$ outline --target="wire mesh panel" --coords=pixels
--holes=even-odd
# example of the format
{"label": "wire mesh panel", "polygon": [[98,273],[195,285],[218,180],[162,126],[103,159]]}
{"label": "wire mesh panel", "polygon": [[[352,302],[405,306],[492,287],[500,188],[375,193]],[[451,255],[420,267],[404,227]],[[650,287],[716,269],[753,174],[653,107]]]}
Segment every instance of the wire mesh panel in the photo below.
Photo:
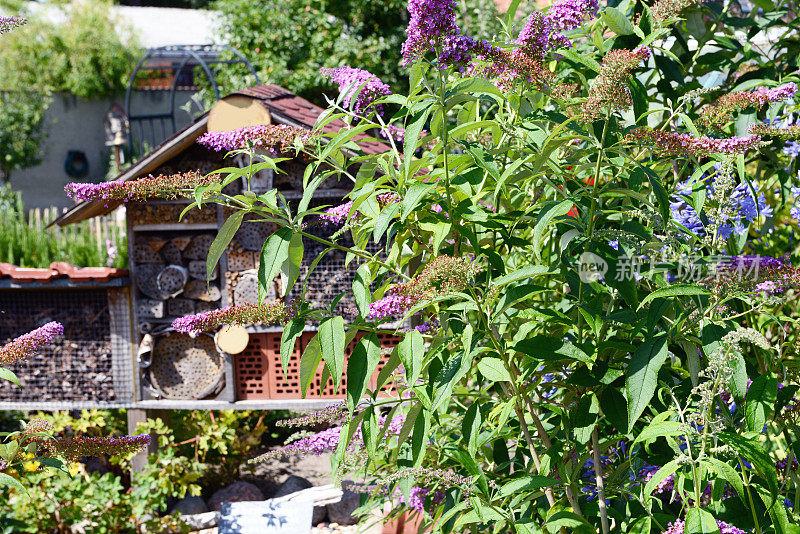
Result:
{"label": "wire mesh panel", "polygon": [[0,381],[0,408],[23,408],[27,404],[42,408],[49,404],[51,409],[123,405],[132,402],[133,380],[128,341],[130,333],[127,289],[71,289],[17,289],[0,291],[0,343],[4,344],[51,321],[58,321],[64,325],[64,336],[53,343],[42,348],[33,358],[10,366],[22,383],[22,389],[6,381]]}
{"label": "wire mesh panel", "polygon": [[[305,298],[313,308],[327,307],[338,294],[345,293],[337,307],[338,312],[342,313],[354,307],[355,303],[352,293],[352,285],[356,271],[363,262],[358,258],[354,258],[347,264],[347,253],[340,250],[330,250],[309,275],[309,270],[316,257],[328,247],[320,242],[303,237],[304,255],[299,280],[289,294],[289,298],[299,298],[305,281],[307,288]],[[335,237],[337,243],[346,247],[352,247],[353,243],[349,230],[336,235],[341,230],[338,225],[317,221],[310,221],[305,230],[309,234],[329,240]],[[311,209],[322,205],[337,205],[343,203],[342,199],[333,198],[313,199],[310,205]],[[370,241],[366,248],[367,253],[374,254],[383,250],[383,244]]]}

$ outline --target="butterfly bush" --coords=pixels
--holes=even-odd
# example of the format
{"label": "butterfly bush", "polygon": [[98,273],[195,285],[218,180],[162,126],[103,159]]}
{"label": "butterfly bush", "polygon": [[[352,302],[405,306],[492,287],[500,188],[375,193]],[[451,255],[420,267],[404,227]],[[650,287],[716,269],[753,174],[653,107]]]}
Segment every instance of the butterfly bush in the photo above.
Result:
{"label": "butterfly bush", "polygon": [[31,357],[42,347],[51,343],[64,334],[64,330],[63,325],[54,321],[46,324],[38,328],[15,339],[1,348],[0,349],[0,365],[7,365],[19,362],[27,359]]}
{"label": "butterfly bush", "polygon": [[307,129],[281,124],[276,125],[265,125],[249,126],[229,131],[217,132],[206,132],[197,139],[197,143],[211,150],[219,152],[224,151],[244,150],[250,148],[267,150],[275,154],[285,152],[294,146],[296,142],[307,143],[314,137]]}
{"label": "butterfly bush", "polygon": [[[408,91],[393,89],[356,65],[323,69],[344,97],[325,117],[341,118],[347,126],[303,147],[306,172],[301,199],[278,203],[273,197],[221,194],[211,199],[280,227],[264,243],[260,284],[266,286],[281,271],[293,299],[290,311],[272,302],[193,315],[174,321],[175,330],[191,333],[256,322],[283,325],[281,353],[293,354],[300,333],[307,332],[295,379],[310,396],[318,393],[316,369],[344,400],[319,413],[302,415],[281,425],[312,428],[259,458],[330,453],[336,476],[363,480],[364,509],[392,506],[418,516],[422,530],[453,532],[689,532],[701,523],[707,532],[789,532],[797,525],[795,443],[800,437],[800,332],[797,327],[800,182],[794,102],[798,81],[793,54],[779,36],[773,45],[747,46],[737,27],[749,27],[748,40],[791,31],[783,12],[765,5],[743,17],[738,5],[675,0],[608,6],[589,0],[560,0],[542,9],[512,4],[498,35],[464,34],[459,3],[451,0],[409,0],[406,40],[396,54],[413,81]],[[306,299],[302,273],[345,283],[333,300]],[[345,198],[332,202],[317,194],[324,179],[353,186]],[[385,152],[360,151],[358,132],[384,132]],[[220,149],[252,148],[260,132],[234,134],[248,139],[219,144]],[[330,271],[327,255],[344,258],[347,270]]]}
{"label": "butterfly bush", "polygon": [[[339,85],[340,91],[344,96],[343,101],[345,107],[352,107],[353,112],[358,115],[365,115],[372,106],[373,102],[380,97],[390,95],[391,91],[388,85],[384,83],[376,76],[364,70],[345,66],[338,68],[322,68],[321,73]],[[381,114],[380,106],[375,110]]]}
{"label": "butterfly bush", "polygon": [[10,31],[23,25],[27,23],[27,21],[25,18],[17,17],[6,17],[0,16],[0,35]]}
{"label": "butterfly bush", "polygon": [[195,171],[172,174],[168,175],[150,176],[133,181],[118,180],[101,183],[71,183],[64,187],[67,195],[76,201],[108,201],[115,200],[124,202],[141,201],[152,199],[175,199],[185,196],[193,189],[200,186],[215,184],[220,182],[220,176],[215,174],[204,175]]}
{"label": "butterfly bush", "polygon": [[282,301],[272,301],[258,304],[247,304],[232,306],[228,306],[215,310],[193,314],[175,319],[172,324],[172,328],[177,332],[194,335],[214,329],[224,325],[279,324],[291,316],[291,307]]}

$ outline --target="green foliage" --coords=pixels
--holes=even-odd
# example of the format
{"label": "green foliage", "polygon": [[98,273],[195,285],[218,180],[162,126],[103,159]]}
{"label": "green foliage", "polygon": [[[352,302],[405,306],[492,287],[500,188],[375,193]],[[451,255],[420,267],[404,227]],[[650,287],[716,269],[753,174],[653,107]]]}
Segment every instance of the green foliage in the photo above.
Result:
{"label": "green foliage", "polygon": [[12,171],[26,168],[36,165],[41,161],[42,151],[42,144],[47,135],[43,125],[45,113],[50,103],[50,98],[40,93],[21,91],[0,92],[0,169],[4,182],[9,182]]}
{"label": "green foliage", "polygon": [[[498,48],[466,69],[459,65],[442,68],[441,40],[409,69],[412,83],[376,103],[397,108],[395,114],[358,116],[334,103],[319,123],[342,119],[353,126],[297,144],[298,158],[307,160],[302,201],[277,203],[270,195],[225,195],[221,183],[197,192],[197,203],[212,201],[280,226],[263,246],[259,284],[266,287],[279,271],[291,280],[297,261],[288,249],[297,235],[320,242],[310,268],[334,247],[359,264],[352,290],[355,309],[343,317],[335,306],[314,308],[300,298],[283,334],[281,352],[288,358],[303,323],[317,330],[299,358],[299,384],[307,392],[320,365],[336,385],[347,372],[347,409],[335,444],[328,434],[308,438],[314,446],[335,448],[333,464],[338,476],[350,472],[374,486],[362,511],[417,488],[427,492],[420,520],[435,532],[637,532],[663,532],[676,520],[686,521],[685,533],[718,532],[720,520],[750,533],[797,532],[800,483],[794,463],[800,452],[800,334],[796,303],[800,270],[774,258],[798,259],[797,218],[800,208],[799,162],[784,138],[800,138],[796,130],[752,143],[742,154],[728,155],[717,143],[746,135],[748,126],[794,120],[786,98],[755,107],[712,129],[698,119],[724,94],[797,82],[798,20],[783,7],[759,1],[760,10],[742,11],[739,5],[664,1],[651,5],[625,1],[606,8],[567,34],[573,46],[534,54],[542,40],[507,55],[503,51],[516,46],[522,23],[510,12]],[[310,90],[317,67],[337,51],[323,42],[348,26],[293,10],[286,25],[271,17],[249,29],[270,54],[284,50],[277,41],[299,42],[293,89]],[[307,209],[322,179],[352,183],[348,222],[329,241],[306,232],[324,208]],[[386,122],[405,130],[405,140],[378,154],[349,157],[340,151],[358,132],[388,130]],[[402,338],[374,382],[374,333],[394,333]],[[730,256],[773,256],[763,271],[743,274],[722,262]],[[393,81],[388,67],[345,60]],[[394,378],[399,395],[384,397],[380,388]],[[307,13],[335,13],[319,1]],[[718,147],[702,152],[685,149],[691,143]],[[359,335],[362,341],[348,356],[344,349]],[[678,132],[671,148],[657,141]],[[646,124],[653,138],[632,134]],[[247,171],[229,171],[228,181]]]}
{"label": "green foliage", "polygon": [[[135,474],[136,485],[130,485],[130,459],[116,457],[96,459],[91,464],[69,463],[62,469],[44,469],[31,453],[18,474],[22,486],[0,484],[0,524],[17,532],[65,532],[81,524],[89,532],[134,534],[144,525],[149,531],[189,532],[176,516],[165,515],[167,500],[201,493],[205,489],[205,496],[239,478],[242,464],[258,450],[270,422],[281,416],[280,412],[260,413],[230,410],[226,411],[170,411],[165,419],[151,419],[137,428],[135,433],[148,433],[157,441],[158,453],[149,455],[144,469]],[[90,436],[122,435],[126,433],[125,410],[83,410],[79,417],[73,417],[67,412],[39,413],[35,416],[52,424],[54,436],[68,431]]]}
{"label": "green foliage", "polygon": [[[56,261],[65,261],[77,266],[85,267],[94,266],[127,267],[127,239],[124,228],[116,225],[109,225],[109,235],[108,242],[99,242],[95,229],[89,220],[62,228],[44,228],[46,219],[37,221],[32,212],[25,211],[20,194],[11,190],[9,186],[3,184],[0,188],[0,225],[4,229],[0,234],[0,261],[24,267],[44,268]],[[49,216],[46,210],[45,217]]]}
{"label": "green foliage", "polygon": [[[271,0],[256,3],[245,0],[217,0],[213,6],[223,14],[223,33],[228,36],[231,45],[240,50],[253,64],[264,82],[277,84],[324,106],[323,94],[335,95],[332,84],[319,73],[320,68],[347,65],[368,70],[393,87],[403,91],[408,85],[406,70],[400,67],[398,51],[404,39],[407,21],[406,0]],[[465,17],[460,21],[467,32],[488,36],[498,33],[500,27],[493,2],[485,0],[458,0]],[[243,80],[241,66],[220,69],[221,79],[232,74]]]}
{"label": "green foliage", "polygon": [[122,22],[113,19],[109,12],[110,2],[105,0],[89,0],[82,2],[64,3],[58,7],[65,17],[63,23],[55,23],[25,14],[30,20],[26,25],[3,36],[3,48],[0,57],[0,90],[10,90],[48,92],[54,91],[69,93],[81,98],[104,98],[120,94],[126,88],[133,65],[140,53],[130,29],[126,28]]}

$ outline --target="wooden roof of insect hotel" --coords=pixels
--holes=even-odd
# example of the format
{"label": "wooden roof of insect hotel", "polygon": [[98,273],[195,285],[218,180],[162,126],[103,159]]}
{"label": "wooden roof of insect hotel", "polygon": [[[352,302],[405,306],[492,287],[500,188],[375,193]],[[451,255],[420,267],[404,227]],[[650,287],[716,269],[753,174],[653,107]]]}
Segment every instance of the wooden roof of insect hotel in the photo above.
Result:
{"label": "wooden roof of insect hotel", "polygon": [[[231,93],[216,103],[209,111],[198,118],[191,124],[166,139],[114,179],[123,181],[134,180],[147,175],[166,162],[193,145],[200,136],[208,131],[229,131],[249,126],[275,124],[284,124],[311,129],[324,110],[308,101],[279,86],[270,84],[258,86]],[[120,201],[84,201],[77,204],[51,224],[63,226],[109,213],[120,205]],[[354,138],[364,154],[382,153],[389,150],[389,146],[361,133]],[[323,128],[324,133],[335,133],[347,125],[339,119],[327,123]]]}

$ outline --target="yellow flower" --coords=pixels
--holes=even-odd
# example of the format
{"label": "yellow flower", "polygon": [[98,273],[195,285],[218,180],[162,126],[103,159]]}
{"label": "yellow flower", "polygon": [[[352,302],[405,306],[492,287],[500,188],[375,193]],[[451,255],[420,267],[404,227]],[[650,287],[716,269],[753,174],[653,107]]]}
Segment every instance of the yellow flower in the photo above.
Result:
{"label": "yellow flower", "polygon": [[34,453],[30,452],[25,452],[23,456],[24,456],[24,459],[29,460],[35,457]]}
{"label": "yellow flower", "polygon": [[28,472],[34,472],[38,470],[41,464],[37,461],[28,461],[23,464],[23,466],[24,470]]}
{"label": "yellow flower", "polygon": [[71,476],[74,476],[81,472],[81,467],[82,467],[80,463],[75,462],[68,465],[68,471]]}

